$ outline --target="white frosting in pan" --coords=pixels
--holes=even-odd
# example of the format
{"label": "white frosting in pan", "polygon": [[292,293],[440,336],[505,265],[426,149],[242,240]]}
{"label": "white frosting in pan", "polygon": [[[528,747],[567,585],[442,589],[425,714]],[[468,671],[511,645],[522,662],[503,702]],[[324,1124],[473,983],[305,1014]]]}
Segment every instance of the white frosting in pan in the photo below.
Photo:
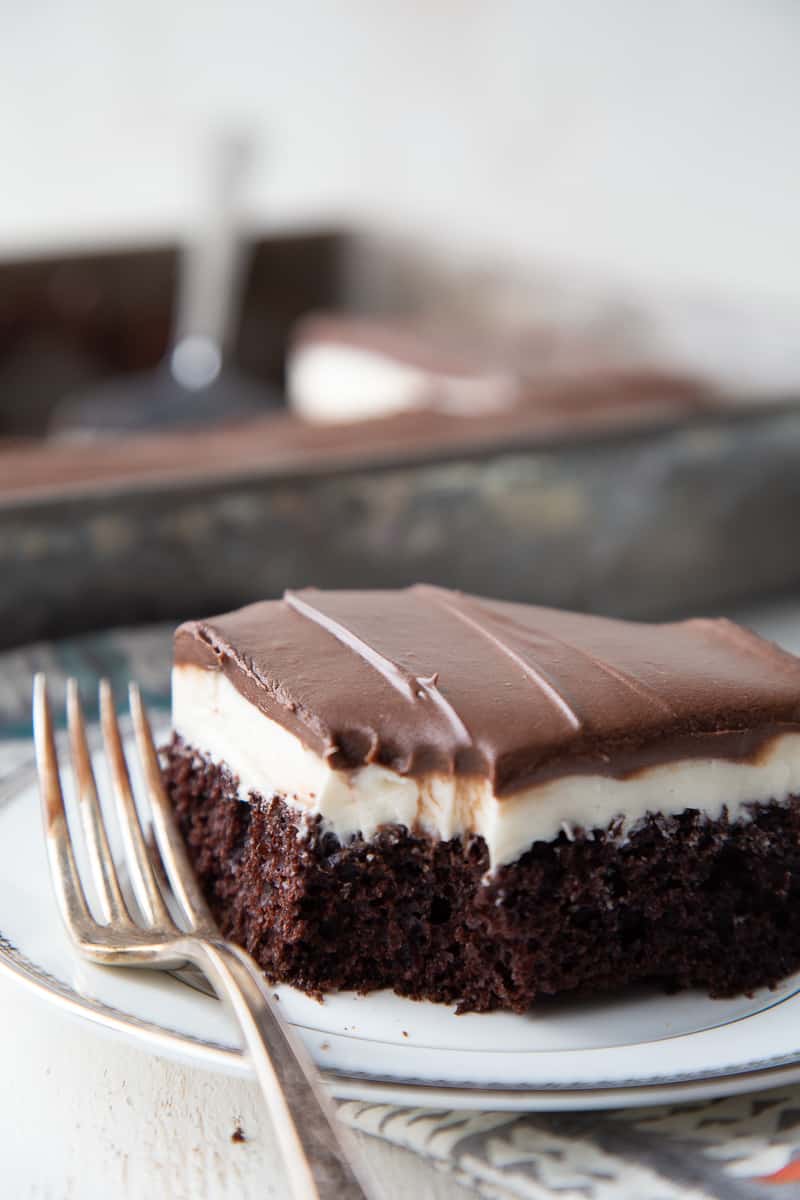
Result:
{"label": "white frosting in pan", "polygon": [[478,413],[506,407],[514,401],[518,387],[512,376],[498,371],[479,374],[455,374],[444,371],[434,371],[406,363],[376,350],[332,342],[309,342],[294,350],[288,364],[288,389],[291,407],[306,420],[326,423],[388,416],[427,406],[460,413]]}

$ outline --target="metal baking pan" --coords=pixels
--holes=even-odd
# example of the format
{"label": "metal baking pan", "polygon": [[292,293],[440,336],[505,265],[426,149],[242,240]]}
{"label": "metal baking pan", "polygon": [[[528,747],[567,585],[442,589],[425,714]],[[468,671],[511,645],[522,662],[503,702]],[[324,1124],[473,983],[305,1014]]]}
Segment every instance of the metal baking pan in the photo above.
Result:
{"label": "metal baking pan", "polygon": [[3,646],[100,627],[200,615],[278,594],[286,587],[396,587],[420,579],[505,598],[651,619],[726,608],[799,588],[800,410],[786,403],[767,408],[702,412],[632,428],[590,428],[564,436],[499,432],[480,443],[440,439],[425,447],[373,443],[368,452],[353,438],[322,454],[309,447],[246,461],[220,451],[215,466],[167,463],[147,475],[5,492],[0,476],[0,640]]}

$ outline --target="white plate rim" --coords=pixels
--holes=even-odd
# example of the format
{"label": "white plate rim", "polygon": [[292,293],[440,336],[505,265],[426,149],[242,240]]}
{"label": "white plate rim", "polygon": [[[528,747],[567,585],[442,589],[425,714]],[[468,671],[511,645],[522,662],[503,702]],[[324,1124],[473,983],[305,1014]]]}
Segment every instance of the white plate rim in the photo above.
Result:
{"label": "white plate rim", "polygon": [[[590,1088],[493,1088],[392,1082],[321,1071],[321,1077],[333,1096],[340,1100],[395,1104],[409,1107],[507,1111],[582,1111],[649,1106],[668,1103],[692,1102],[800,1083],[800,1062],[753,1070],[670,1083]],[[0,939],[0,973],[34,992],[43,1001],[55,1005],[73,1017],[99,1026],[119,1037],[133,1041],[156,1054],[191,1061],[194,1065],[223,1073],[255,1078],[243,1054],[132,1017],[106,1005],[99,1005],[64,988],[58,981],[43,979],[5,939]]]}

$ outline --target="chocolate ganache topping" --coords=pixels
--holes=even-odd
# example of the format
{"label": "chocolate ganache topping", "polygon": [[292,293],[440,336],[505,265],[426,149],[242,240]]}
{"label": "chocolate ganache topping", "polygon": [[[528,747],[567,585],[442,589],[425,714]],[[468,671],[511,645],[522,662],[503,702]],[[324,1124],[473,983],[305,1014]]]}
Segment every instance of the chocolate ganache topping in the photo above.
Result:
{"label": "chocolate ganache topping", "polygon": [[800,660],[729,621],[699,619],[653,626],[480,598],[420,584],[401,591],[299,591],[203,621],[187,622],[176,633],[175,662],[223,672],[241,694],[336,767],[345,770],[376,762],[401,774],[454,773],[488,778],[496,794],[509,794],[534,783],[569,774],[590,773],[623,777],[657,763],[688,758],[754,759],[778,734],[800,731]]}

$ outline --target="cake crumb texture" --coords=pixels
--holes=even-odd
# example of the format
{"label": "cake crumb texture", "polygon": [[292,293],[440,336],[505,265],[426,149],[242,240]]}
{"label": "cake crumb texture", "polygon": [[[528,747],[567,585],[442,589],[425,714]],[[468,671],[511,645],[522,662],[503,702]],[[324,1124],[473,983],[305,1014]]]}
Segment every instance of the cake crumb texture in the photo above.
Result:
{"label": "cake crumb texture", "polygon": [[613,829],[537,843],[518,860],[488,875],[488,851],[480,836],[442,841],[392,825],[367,842],[358,837],[344,845],[315,822],[299,836],[295,813],[277,796],[238,800],[235,782],[221,766],[203,760],[175,738],[164,756],[166,786],[194,867],[224,935],[247,948],[272,981],[287,982],[315,996],[340,989],[367,991],[388,987],[407,997],[453,1003],[461,1011],[526,1010],[540,998],[568,993],[600,993],[642,981],[656,981],[671,990],[697,986],[715,996],[733,995],[773,984],[800,967],[800,798],[753,807],[750,820],[709,819],[694,809],[674,817],[650,815],[622,840]]}

